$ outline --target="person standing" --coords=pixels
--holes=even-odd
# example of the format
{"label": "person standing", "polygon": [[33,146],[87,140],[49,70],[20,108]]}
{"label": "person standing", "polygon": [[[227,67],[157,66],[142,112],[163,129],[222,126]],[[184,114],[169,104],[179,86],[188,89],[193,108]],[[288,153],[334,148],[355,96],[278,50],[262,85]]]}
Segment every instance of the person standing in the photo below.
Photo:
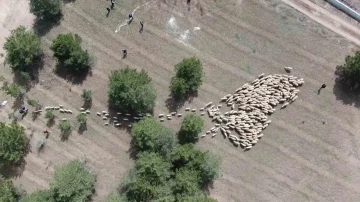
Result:
{"label": "person standing", "polygon": [[139,32],[142,33],[143,31],[144,25],[143,21],[140,21],[140,23],[141,27]]}
{"label": "person standing", "polygon": [[125,49],[122,50],[123,54],[123,58],[125,58],[127,55],[127,50]]}
{"label": "person standing", "polygon": [[111,9],[113,9],[114,8],[115,0],[111,0]]}

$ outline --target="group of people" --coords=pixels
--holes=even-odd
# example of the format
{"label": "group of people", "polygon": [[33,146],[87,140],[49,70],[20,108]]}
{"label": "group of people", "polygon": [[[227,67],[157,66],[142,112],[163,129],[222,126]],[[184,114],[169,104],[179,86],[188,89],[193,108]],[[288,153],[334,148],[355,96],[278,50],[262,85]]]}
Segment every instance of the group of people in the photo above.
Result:
{"label": "group of people", "polygon": [[[114,8],[115,0],[111,0],[111,4],[110,8],[108,7],[106,8],[108,12],[106,16],[108,17],[109,14],[112,9]],[[133,19],[133,13],[129,13],[128,18],[129,18],[127,22],[129,23],[127,24],[131,24],[131,23]],[[140,21],[140,28],[139,32],[142,33],[144,28],[144,22],[142,21]],[[127,50],[125,49],[122,50],[123,56],[124,59],[127,55]]]}

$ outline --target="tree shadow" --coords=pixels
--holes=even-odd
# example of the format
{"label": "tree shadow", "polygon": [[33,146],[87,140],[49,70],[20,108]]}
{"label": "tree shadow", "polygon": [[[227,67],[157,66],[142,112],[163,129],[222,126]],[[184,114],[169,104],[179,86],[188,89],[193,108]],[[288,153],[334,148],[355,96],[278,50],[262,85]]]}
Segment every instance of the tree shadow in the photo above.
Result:
{"label": "tree shadow", "polygon": [[126,153],[129,154],[130,159],[135,160],[136,160],[136,159],[138,152],[135,147],[133,141],[130,142],[130,147],[127,151]]}
{"label": "tree shadow", "polygon": [[82,108],[87,109],[91,109],[92,105],[92,100],[88,100],[84,101],[84,102],[82,106]]}
{"label": "tree shadow", "polygon": [[27,155],[31,150],[31,146],[29,141],[28,140],[27,146],[25,152],[23,156],[18,162],[11,164],[5,164],[1,169],[1,174],[7,179],[16,179],[22,176],[22,174],[24,171],[27,163],[25,160],[25,158]]}
{"label": "tree shadow", "polygon": [[71,3],[75,2],[77,0],[63,0],[63,2],[64,4]]}
{"label": "tree shadow", "polygon": [[12,106],[12,109],[17,110],[19,110],[24,104],[24,96],[20,95],[21,96],[16,97]]}
{"label": "tree shadow", "polygon": [[77,132],[78,132],[78,134],[82,135],[86,130],[87,132],[87,124],[86,123],[84,124],[80,124],[80,125]]}
{"label": "tree shadow", "polygon": [[184,106],[184,105],[187,100],[190,104],[192,102],[194,98],[198,97],[198,91],[194,91],[189,93],[188,94],[184,100],[176,100],[172,95],[171,93],[168,98],[165,102],[167,108],[169,111],[170,112],[177,112],[180,108]]}
{"label": "tree shadow", "polygon": [[63,16],[62,14],[58,14],[60,15],[53,17],[55,18],[49,19],[36,18],[34,23],[33,25],[33,29],[36,35],[37,35],[40,37],[41,37],[47,34],[52,28],[57,26],[60,25],[60,22]]}
{"label": "tree shadow", "polygon": [[55,74],[73,84],[78,85],[80,84],[81,85],[86,79],[88,75],[91,76],[92,76],[92,72],[90,67],[89,67],[85,70],[81,72],[76,72],[76,73],[68,69],[63,63],[59,62],[58,62],[55,69]]}
{"label": "tree shadow", "polygon": [[336,99],[341,101],[344,105],[350,105],[354,106],[358,108],[360,107],[360,90],[356,84],[348,82],[345,77],[343,72],[343,68],[341,66],[337,66],[336,68],[335,75],[335,84],[333,89]]}
{"label": "tree shadow", "polygon": [[61,133],[60,136],[61,141],[65,141],[68,140],[68,139],[72,132],[72,129],[69,130]]}
{"label": "tree shadow", "polygon": [[46,124],[46,126],[50,128],[54,126],[55,122],[55,119],[49,119]]}

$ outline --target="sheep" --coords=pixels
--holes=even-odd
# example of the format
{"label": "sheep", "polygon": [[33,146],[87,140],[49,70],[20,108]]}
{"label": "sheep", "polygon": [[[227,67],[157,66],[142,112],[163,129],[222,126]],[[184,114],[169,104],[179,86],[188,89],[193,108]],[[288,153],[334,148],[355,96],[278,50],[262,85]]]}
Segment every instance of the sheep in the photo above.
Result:
{"label": "sheep", "polygon": [[59,107],[54,107],[54,110],[59,110],[61,108]]}
{"label": "sheep", "polygon": [[177,112],[171,112],[170,114],[173,116],[175,116]]}
{"label": "sheep", "polygon": [[72,114],[73,113],[72,110],[67,110],[67,114],[68,113]]}
{"label": "sheep", "polygon": [[103,120],[107,120],[109,118],[105,117],[102,117]]}
{"label": "sheep", "polygon": [[90,110],[86,110],[85,112],[86,114],[90,114]]}
{"label": "sheep", "polygon": [[133,126],[130,124],[127,126],[130,128]]}
{"label": "sheep", "polygon": [[86,114],[86,112],[81,112],[81,114]]}
{"label": "sheep", "polygon": [[102,111],[102,114],[108,114],[108,112],[106,111]]}
{"label": "sheep", "polygon": [[204,108],[207,108],[211,106],[213,102],[209,102],[209,104],[208,102]]}
{"label": "sheep", "polygon": [[164,114],[159,114],[158,116],[159,118],[164,117]]}
{"label": "sheep", "polygon": [[61,112],[59,113],[64,113],[66,111],[63,109],[58,110]]}
{"label": "sheep", "polygon": [[203,112],[199,115],[204,116],[206,114]]}
{"label": "sheep", "polygon": [[130,119],[127,118],[123,118],[123,121],[128,121]]}
{"label": "sheep", "polygon": [[200,108],[199,111],[204,111],[204,108]]}
{"label": "sheep", "polygon": [[130,114],[126,113],[128,114],[124,114],[129,117],[130,116],[132,115]]}
{"label": "sheep", "polygon": [[185,111],[190,111],[190,108],[186,108]]}
{"label": "sheep", "polygon": [[117,115],[121,115],[122,113],[121,112],[117,112]]}
{"label": "sheep", "polygon": [[164,119],[160,119],[160,122],[164,122]]}
{"label": "sheep", "polygon": [[68,119],[66,118],[62,118],[62,121],[66,121]]}
{"label": "sheep", "polygon": [[196,112],[196,109],[195,108],[190,111],[195,112]]}
{"label": "sheep", "polygon": [[85,109],[84,108],[80,108],[80,111],[84,111]]}
{"label": "sheep", "polygon": [[118,120],[113,120],[113,123],[118,123]]}
{"label": "sheep", "polygon": [[182,114],[179,114],[176,116],[181,117],[182,117]]}
{"label": "sheep", "polygon": [[202,137],[202,138],[206,136],[208,134],[204,134],[200,136]]}
{"label": "sheep", "polygon": [[167,117],[168,120],[172,120],[172,117],[170,116]]}
{"label": "sheep", "polygon": [[122,123],[116,123],[115,126],[117,126],[117,127],[122,125],[120,124]]}
{"label": "sheep", "polygon": [[63,105],[59,105],[59,108],[63,108]]}
{"label": "sheep", "polygon": [[113,118],[113,119],[117,120],[118,119],[115,115]]}
{"label": "sheep", "polygon": [[106,127],[107,126],[110,124],[107,122],[104,123]]}

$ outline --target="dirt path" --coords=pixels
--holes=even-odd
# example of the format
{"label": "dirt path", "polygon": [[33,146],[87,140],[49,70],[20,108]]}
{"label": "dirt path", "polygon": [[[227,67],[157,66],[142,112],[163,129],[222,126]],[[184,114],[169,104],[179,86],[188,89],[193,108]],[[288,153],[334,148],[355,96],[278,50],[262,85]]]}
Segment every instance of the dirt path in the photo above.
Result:
{"label": "dirt path", "polygon": [[291,6],[297,10],[303,13],[312,19],[345,38],[357,45],[360,46],[360,29],[346,21],[324,9],[312,2],[307,0],[281,0],[285,3]]}

